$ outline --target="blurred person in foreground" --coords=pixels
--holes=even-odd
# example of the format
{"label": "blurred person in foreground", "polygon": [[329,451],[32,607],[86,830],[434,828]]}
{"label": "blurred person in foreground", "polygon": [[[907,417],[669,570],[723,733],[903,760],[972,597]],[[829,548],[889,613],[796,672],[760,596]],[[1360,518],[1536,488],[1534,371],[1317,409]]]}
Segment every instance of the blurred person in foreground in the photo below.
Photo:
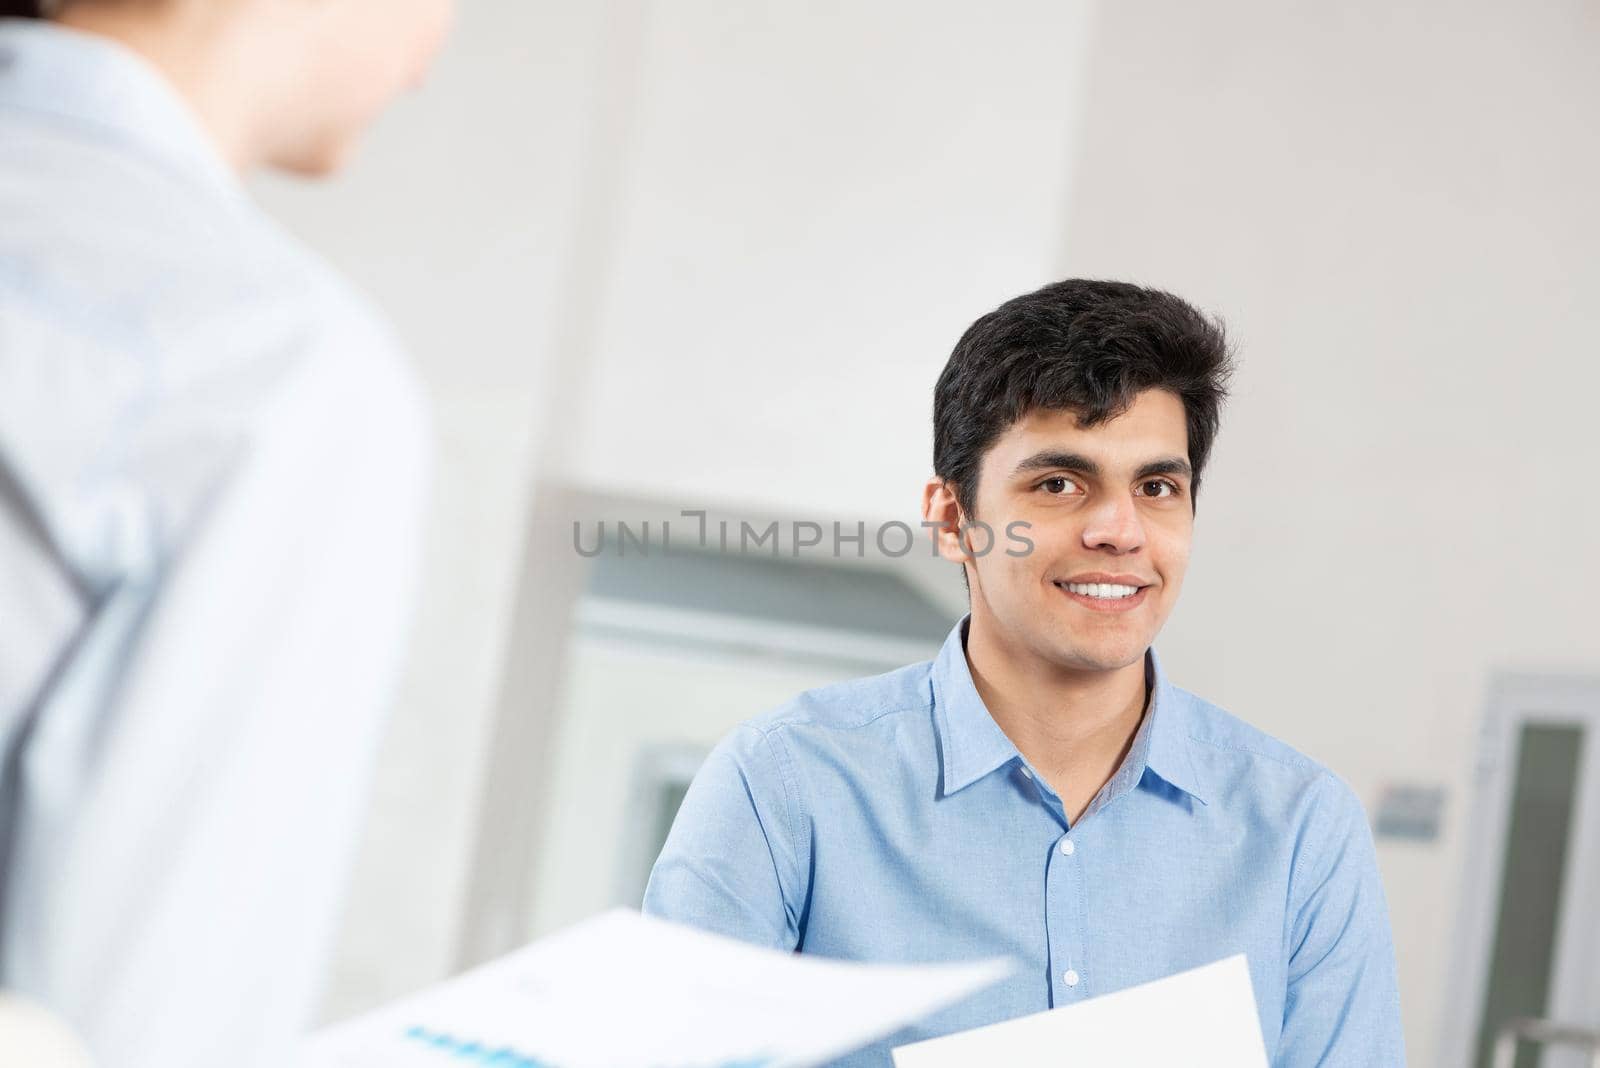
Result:
{"label": "blurred person in foreground", "polygon": [[962,567],[971,606],[933,660],[875,677],[813,690],[735,730],[712,753],[690,787],[646,890],[645,910],[757,943],[831,957],[904,963],[1007,955],[1024,965],[1008,980],[842,1064],[888,1065],[890,1046],[1083,1001],[1242,952],[1247,955],[1265,1046],[1273,1065],[1399,1068],[1404,1062],[1393,943],[1371,835],[1359,799],[1330,771],[1169,680],[1152,644],[1176,604],[1189,561],[1197,494],[1218,425],[1232,359],[1219,328],[1175,295],[1122,283],[1069,280],[1014,299],[974,323],[953,350],[934,391],[934,474],[923,487],[923,514],[942,557]]}
{"label": "blurred person in foreground", "polygon": [[338,169],[366,123],[423,74],[449,26],[449,0],[65,0],[41,11],[0,0],[0,346],[0,988],[52,1011],[85,1040],[100,1065],[175,1068],[283,1064],[315,1008],[410,614],[428,463],[426,409],[385,323],[345,283],[255,207],[242,179],[261,168],[318,176]]}

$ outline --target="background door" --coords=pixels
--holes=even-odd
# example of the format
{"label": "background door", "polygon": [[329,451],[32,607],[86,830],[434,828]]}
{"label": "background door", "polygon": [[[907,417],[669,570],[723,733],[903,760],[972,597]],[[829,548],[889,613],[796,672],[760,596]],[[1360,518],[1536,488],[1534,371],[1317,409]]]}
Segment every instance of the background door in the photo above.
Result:
{"label": "background door", "polygon": [[[1442,1064],[1487,1066],[1494,1039],[1505,1019],[1522,1016],[1539,1017],[1600,1031],[1600,677],[1503,675],[1493,685],[1485,719],[1473,827],[1481,847],[1470,854],[1461,929],[1459,1009],[1444,1043]],[[1517,1068],[1578,1068],[1591,1062],[1573,1050],[1524,1047],[1518,1053]]]}

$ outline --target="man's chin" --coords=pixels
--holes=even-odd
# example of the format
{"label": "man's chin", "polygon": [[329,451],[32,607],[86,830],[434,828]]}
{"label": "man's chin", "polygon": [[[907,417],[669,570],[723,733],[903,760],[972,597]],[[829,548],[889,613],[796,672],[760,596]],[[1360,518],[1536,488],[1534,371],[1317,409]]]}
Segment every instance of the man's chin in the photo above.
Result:
{"label": "man's chin", "polygon": [[1081,645],[1072,645],[1061,649],[1051,658],[1060,666],[1069,670],[1092,672],[1109,672],[1123,669],[1132,664],[1141,662],[1149,643],[1136,641],[1123,643],[1107,644],[1103,642]]}

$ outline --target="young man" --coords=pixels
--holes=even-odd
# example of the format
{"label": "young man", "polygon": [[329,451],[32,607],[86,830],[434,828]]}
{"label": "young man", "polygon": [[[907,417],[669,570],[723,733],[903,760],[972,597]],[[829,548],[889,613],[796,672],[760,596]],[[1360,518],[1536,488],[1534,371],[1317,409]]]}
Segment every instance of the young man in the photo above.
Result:
{"label": "young man", "polygon": [[924,490],[924,519],[938,523],[937,551],[962,566],[972,606],[935,659],[884,675],[814,690],[736,730],[713,751],[688,793],[646,891],[646,911],[773,947],[867,961],[938,961],[1006,954],[1024,966],[1009,980],[842,1064],[887,1065],[890,1046],[1081,1001],[1240,952],[1247,953],[1266,1046],[1274,1065],[1399,1066],[1404,1061],[1391,937],[1370,834],[1358,799],[1329,771],[1169,681],[1151,645],[1176,603],[1188,563],[1198,486],[1215,435],[1230,362],[1221,332],[1176,296],[1120,283],[1073,280],[1013,300],[975,322],[954,349],[934,394],[934,471]]}
{"label": "young man", "polygon": [[[253,204],[244,178],[263,168],[317,175],[336,169],[385,103],[422,77],[450,20],[450,0],[64,0],[39,6],[2,0],[0,33],[0,989],[60,1016],[104,1068],[284,1065],[316,1009],[389,697],[401,664],[419,548],[429,440],[424,402],[386,325],[367,302]],[[0,1035],[0,1065],[29,1062]]]}

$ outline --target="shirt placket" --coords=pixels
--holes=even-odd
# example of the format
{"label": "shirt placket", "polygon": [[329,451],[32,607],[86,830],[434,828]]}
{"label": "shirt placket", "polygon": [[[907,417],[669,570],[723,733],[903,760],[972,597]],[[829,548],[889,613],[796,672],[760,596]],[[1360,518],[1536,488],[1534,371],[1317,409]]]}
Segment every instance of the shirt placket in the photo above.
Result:
{"label": "shirt placket", "polygon": [[1088,985],[1083,969],[1086,952],[1086,888],[1082,867],[1079,862],[1076,828],[1068,825],[1061,799],[1032,769],[1024,765],[1020,772],[1031,786],[1039,803],[1050,810],[1062,831],[1049,847],[1045,876],[1045,922],[1048,951],[1048,1004],[1053,1007],[1076,1003],[1087,997]]}

